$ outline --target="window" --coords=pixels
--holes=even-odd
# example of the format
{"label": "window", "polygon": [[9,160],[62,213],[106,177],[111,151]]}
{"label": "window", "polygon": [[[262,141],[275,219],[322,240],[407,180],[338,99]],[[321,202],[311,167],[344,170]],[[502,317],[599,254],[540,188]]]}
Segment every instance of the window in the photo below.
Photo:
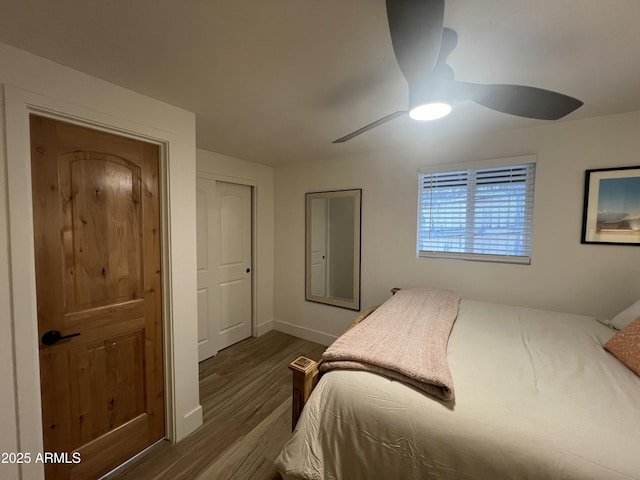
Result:
{"label": "window", "polygon": [[533,156],[506,159],[511,162],[518,161],[523,162],[515,165],[506,164],[485,168],[447,167],[421,171],[419,176],[418,232],[417,247],[419,257],[438,257],[513,263],[530,264],[533,212],[535,165]]}

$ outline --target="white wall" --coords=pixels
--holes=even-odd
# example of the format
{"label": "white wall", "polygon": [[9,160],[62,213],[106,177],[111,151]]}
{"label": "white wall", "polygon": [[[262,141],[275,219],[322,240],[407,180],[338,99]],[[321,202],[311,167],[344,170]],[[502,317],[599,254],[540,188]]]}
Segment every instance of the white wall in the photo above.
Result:
{"label": "white wall", "polygon": [[[427,144],[409,149],[380,152],[319,162],[287,165],[275,169],[275,246],[275,328],[323,343],[331,342],[355,316],[354,312],[304,301],[304,192],[353,188],[363,188],[362,226],[362,308],[385,301],[392,287],[429,286],[452,288],[460,292],[463,297],[606,317],[610,317],[640,297],[640,246],[584,245],[580,244],[585,169],[640,165],[640,112],[553,124],[468,138],[444,138],[437,144]],[[416,259],[417,170],[426,165],[463,162],[533,153],[537,155],[537,163],[532,264],[528,266],[440,259]]]}
{"label": "white wall", "polygon": [[274,247],[274,203],[273,170],[270,166],[261,165],[205,150],[198,149],[196,153],[197,161],[197,172],[207,174],[214,179],[253,186],[255,212],[253,257],[254,289],[254,311],[255,327],[253,331],[255,335],[262,335],[273,328],[273,303]]}
{"label": "white wall", "polygon": [[[165,313],[169,322],[168,336],[170,341],[168,374],[174,379],[168,415],[175,420],[169,433],[177,440],[187,435],[202,423],[202,415],[199,398],[197,353],[195,187],[195,116],[191,113],[140,95],[0,43],[0,83],[5,88],[0,114],[0,328],[3,333],[0,339],[0,452],[25,451],[34,454],[42,451],[35,286],[31,197],[28,114],[35,109],[47,114],[90,123],[98,127],[144,138],[164,144],[168,218],[164,269],[167,282]],[[30,464],[23,467],[22,478],[43,478],[42,465]],[[0,477],[4,479],[20,478],[16,466],[0,465]]]}

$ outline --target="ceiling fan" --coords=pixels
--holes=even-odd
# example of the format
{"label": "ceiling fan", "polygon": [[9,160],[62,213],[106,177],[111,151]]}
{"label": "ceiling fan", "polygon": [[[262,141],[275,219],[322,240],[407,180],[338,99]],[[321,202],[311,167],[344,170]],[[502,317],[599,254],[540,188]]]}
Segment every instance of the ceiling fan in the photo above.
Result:
{"label": "ceiling fan", "polygon": [[416,120],[431,120],[443,117],[451,112],[452,104],[457,101],[470,100],[494,110],[518,116],[546,120],[558,120],[583,105],[582,101],[556,92],[528,86],[501,84],[481,84],[456,81],[451,67],[445,62],[456,46],[458,37],[453,29],[443,28],[444,0],[386,0],[388,23],[395,57],[409,87],[409,109],[394,112],[332,142],[343,143],[367,131],[407,113]]}

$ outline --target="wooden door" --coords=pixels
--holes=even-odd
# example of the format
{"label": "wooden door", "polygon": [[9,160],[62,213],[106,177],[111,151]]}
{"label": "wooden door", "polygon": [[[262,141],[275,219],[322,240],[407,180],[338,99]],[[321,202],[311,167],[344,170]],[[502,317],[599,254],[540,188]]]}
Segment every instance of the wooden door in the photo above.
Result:
{"label": "wooden door", "polygon": [[[45,463],[46,479],[96,479],[164,436],[164,397],[159,196],[159,150],[156,145],[31,115],[31,136],[33,204],[44,450],[62,455],[66,462]],[[71,337],[49,344],[56,337],[52,330]]]}
{"label": "wooden door", "polygon": [[251,336],[252,295],[251,248],[252,226],[251,217],[251,186],[216,181],[215,187],[217,200],[216,209],[218,213],[214,236],[213,260],[216,270],[216,294],[214,298],[215,304],[213,323],[217,325],[218,349],[220,350]]}
{"label": "wooden door", "polygon": [[218,216],[215,180],[198,177],[196,182],[197,246],[197,270],[198,334],[198,350],[199,362],[216,355],[218,348],[218,341],[217,337],[219,329],[215,323],[216,315],[216,266],[214,260],[214,241],[216,233],[216,225]]}

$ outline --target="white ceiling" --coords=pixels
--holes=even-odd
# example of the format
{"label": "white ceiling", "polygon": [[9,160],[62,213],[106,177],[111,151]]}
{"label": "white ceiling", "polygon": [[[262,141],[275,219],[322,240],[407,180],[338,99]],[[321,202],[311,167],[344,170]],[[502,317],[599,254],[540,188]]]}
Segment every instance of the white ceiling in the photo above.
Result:
{"label": "white ceiling", "polygon": [[[407,107],[407,86],[394,58],[387,26],[385,0],[61,0],[0,0],[0,41],[197,113],[197,147],[268,165],[327,158],[424,141],[443,135],[462,136],[489,130],[522,127],[546,123],[494,112],[472,103],[457,105],[450,117],[424,124],[402,117],[337,146],[330,142],[387,114]],[[553,90],[581,99],[585,105],[561,121],[640,109],[640,0],[447,0],[444,25],[457,30],[460,42],[448,60],[460,81],[522,84]]]}

